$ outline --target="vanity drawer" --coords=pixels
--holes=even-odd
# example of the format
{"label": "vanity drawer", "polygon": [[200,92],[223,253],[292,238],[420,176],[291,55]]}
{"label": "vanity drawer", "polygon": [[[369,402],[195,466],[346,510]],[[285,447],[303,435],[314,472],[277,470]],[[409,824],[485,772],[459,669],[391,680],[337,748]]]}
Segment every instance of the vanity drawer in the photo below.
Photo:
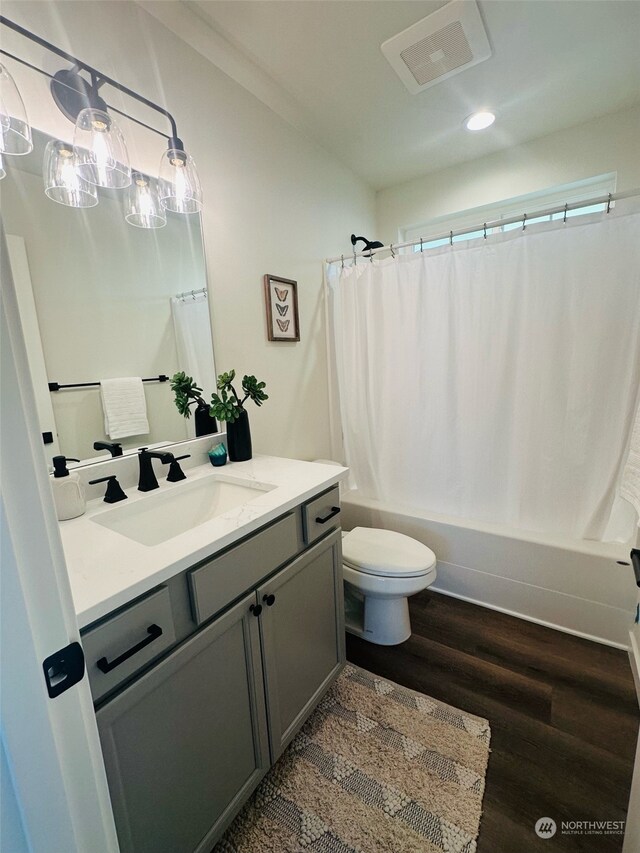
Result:
{"label": "vanity drawer", "polygon": [[332,529],[340,526],[340,499],[339,486],[337,485],[317,498],[309,502],[302,507],[305,540],[306,544],[310,544]]}
{"label": "vanity drawer", "polygon": [[88,675],[94,701],[99,699],[146,665],[176,641],[169,592],[166,587],[160,587],[145,598],[136,602],[82,636],[82,643],[85,655]]}
{"label": "vanity drawer", "polygon": [[199,625],[221,610],[247,590],[261,582],[266,576],[296,555],[301,547],[298,531],[298,515],[295,511],[216,558],[189,572],[189,580],[195,621]]}

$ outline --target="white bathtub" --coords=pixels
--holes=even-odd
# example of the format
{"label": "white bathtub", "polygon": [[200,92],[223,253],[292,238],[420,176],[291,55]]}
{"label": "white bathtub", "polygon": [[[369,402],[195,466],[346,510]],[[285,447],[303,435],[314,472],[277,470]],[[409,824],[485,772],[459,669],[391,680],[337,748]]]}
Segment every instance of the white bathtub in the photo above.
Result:
{"label": "white bathtub", "polygon": [[343,493],[343,529],[349,530],[357,526],[379,527],[399,531],[424,543],[434,551],[438,559],[438,577],[432,589],[440,592],[609,645],[629,649],[629,634],[635,613],[637,593],[632,568],[616,561],[628,562],[631,543],[605,543],[526,531],[495,525],[468,523],[454,518],[364,498],[356,490]]}

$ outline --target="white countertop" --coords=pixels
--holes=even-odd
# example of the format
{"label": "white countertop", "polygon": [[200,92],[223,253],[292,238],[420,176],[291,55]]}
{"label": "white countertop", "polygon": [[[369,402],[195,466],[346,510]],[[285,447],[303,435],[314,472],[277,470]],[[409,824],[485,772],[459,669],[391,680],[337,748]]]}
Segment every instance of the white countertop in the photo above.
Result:
{"label": "white countertop", "polygon": [[[248,503],[230,510],[173,538],[154,546],[143,545],[92,521],[93,517],[114,507],[99,500],[89,501],[85,515],[59,523],[78,623],[83,628],[194,564],[225,548],[340,480],[349,469],[340,467],[267,456],[255,456],[252,460],[214,468],[208,463],[186,470],[187,480],[176,483],[161,481],[159,489],[149,494],[156,495],[163,491],[178,490],[185,484],[218,474],[274,486],[270,491],[261,492]],[[129,498],[126,505],[145,500],[148,493],[140,493],[135,488],[127,490]],[[126,506],[123,501],[114,506]]]}

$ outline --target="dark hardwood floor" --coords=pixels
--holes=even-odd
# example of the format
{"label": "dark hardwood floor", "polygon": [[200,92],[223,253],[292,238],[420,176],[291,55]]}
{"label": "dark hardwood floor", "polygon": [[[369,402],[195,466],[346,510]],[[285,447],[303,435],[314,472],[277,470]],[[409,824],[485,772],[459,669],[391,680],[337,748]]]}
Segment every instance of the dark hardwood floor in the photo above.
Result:
{"label": "dark hardwood floor", "polygon": [[[477,853],[617,853],[622,849],[623,835],[560,835],[560,821],[595,820],[624,821],[628,801],[639,721],[638,706],[627,653],[429,591],[410,599],[413,636],[401,646],[379,647],[347,634],[347,658],[357,665],[464,710],[489,719],[493,734]],[[553,839],[539,839],[533,829],[539,817],[550,817],[558,821],[558,832]]]}

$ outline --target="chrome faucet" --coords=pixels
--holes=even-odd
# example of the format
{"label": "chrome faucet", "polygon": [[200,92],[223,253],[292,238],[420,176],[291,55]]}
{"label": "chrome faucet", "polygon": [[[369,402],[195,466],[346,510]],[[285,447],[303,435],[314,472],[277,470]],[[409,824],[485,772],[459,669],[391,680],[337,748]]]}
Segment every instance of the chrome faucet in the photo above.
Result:
{"label": "chrome faucet", "polygon": [[150,451],[145,447],[139,449],[138,457],[139,459],[139,477],[138,490],[145,492],[158,488],[159,486],[152,464],[152,459],[157,458],[164,464],[169,464],[174,461],[174,455],[169,452],[164,452]]}

